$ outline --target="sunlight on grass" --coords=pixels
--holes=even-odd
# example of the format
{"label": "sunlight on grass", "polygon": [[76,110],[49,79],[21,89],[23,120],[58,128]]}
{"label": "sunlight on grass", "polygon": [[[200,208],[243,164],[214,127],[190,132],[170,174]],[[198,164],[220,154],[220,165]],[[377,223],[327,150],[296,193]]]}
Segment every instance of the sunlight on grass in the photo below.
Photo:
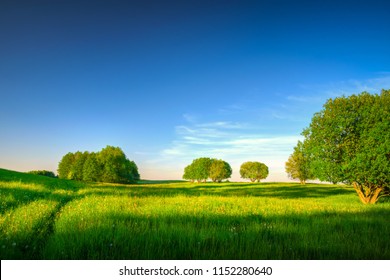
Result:
{"label": "sunlight on grass", "polygon": [[47,227],[48,220],[58,204],[58,202],[40,199],[7,212],[0,216],[0,233],[1,259],[16,258],[22,258],[34,252],[37,248],[37,242],[40,236],[45,235],[45,231]]}
{"label": "sunlight on grass", "polygon": [[[193,184],[186,182],[146,182],[134,185],[102,184],[81,184],[67,180],[26,177],[26,181],[0,181],[1,213],[0,217],[2,258],[49,259],[390,259],[390,246],[385,237],[390,235],[390,225],[388,221],[390,204],[385,201],[376,205],[362,205],[353,189],[345,186],[309,184],[305,186],[293,183],[220,183]],[[5,174],[11,179],[18,174]]]}

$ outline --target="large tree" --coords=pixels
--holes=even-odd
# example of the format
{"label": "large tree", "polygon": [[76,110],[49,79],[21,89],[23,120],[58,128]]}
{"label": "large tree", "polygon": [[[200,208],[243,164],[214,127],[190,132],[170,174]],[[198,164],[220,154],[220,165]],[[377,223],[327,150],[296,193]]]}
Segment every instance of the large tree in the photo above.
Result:
{"label": "large tree", "polygon": [[232,173],[232,169],[230,165],[226,162],[222,160],[214,159],[211,162],[209,171],[209,175],[210,179],[214,182],[221,182],[222,180],[230,178]]}
{"label": "large tree", "polygon": [[390,194],[389,186],[390,180],[390,90],[382,90],[380,95],[364,92],[358,95],[329,99],[325,104],[322,110],[314,115],[310,125],[303,133],[308,150],[313,160],[313,171],[315,176],[321,180],[328,181],[330,172],[335,177],[333,180],[352,184],[362,202],[366,204],[373,204],[382,196]]}
{"label": "large tree", "polygon": [[294,179],[298,179],[303,185],[309,179],[313,179],[315,178],[311,170],[309,155],[305,150],[304,143],[299,140],[296,147],[294,147],[294,152],[290,156],[285,164],[285,168],[286,172],[290,178]]}
{"label": "large tree", "polygon": [[268,176],[269,172],[268,168],[264,163],[253,161],[255,162],[249,161],[243,163],[240,168],[240,174],[242,178],[251,180],[251,182],[256,182],[254,181],[260,182],[261,179],[265,179]]}

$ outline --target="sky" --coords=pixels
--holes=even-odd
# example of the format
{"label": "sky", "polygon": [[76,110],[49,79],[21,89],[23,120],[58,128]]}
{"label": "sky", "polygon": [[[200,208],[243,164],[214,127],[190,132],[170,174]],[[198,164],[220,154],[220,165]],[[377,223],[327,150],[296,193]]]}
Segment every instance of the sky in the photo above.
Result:
{"label": "sky", "polygon": [[96,152],[108,145],[121,147],[129,159],[135,161],[143,179],[181,179],[184,167],[198,157],[211,157],[228,161],[234,170],[231,180],[240,181],[239,168],[244,161],[261,161],[269,167],[268,181],[289,181],[283,167],[301,136],[302,129],[309,126],[312,117],[328,99],[362,92],[379,93],[382,88],[390,90],[390,1],[365,1],[239,1],[193,0],[187,1],[82,1],[64,0],[37,1],[0,0],[0,168],[22,171],[46,169],[56,172],[60,159],[68,152],[85,151]]}

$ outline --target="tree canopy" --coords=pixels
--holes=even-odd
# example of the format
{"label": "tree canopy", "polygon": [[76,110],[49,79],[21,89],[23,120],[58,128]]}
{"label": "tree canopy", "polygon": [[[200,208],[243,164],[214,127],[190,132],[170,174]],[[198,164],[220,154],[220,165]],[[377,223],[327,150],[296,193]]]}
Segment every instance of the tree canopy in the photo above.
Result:
{"label": "tree canopy", "polygon": [[254,181],[260,182],[261,179],[265,179],[268,176],[269,172],[268,168],[264,163],[253,161],[255,162],[249,161],[243,163],[240,168],[240,174],[243,179],[250,179],[252,183],[253,182],[256,182]]}
{"label": "tree canopy", "polygon": [[294,147],[294,151],[292,155],[288,159],[288,160],[285,164],[285,168],[286,172],[291,179],[299,179],[302,185],[309,179],[315,179],[315,178],[311,170],[309,155],[305,150],[304,143],[299,140],[296,147]]}
{"label": "tree canopy", "polygon": [[381,94],[371,94],[364,92],[358,95],[352,95],[348,97],[340,97],[328,100],[323,107],[323,110],[314,115],[310,125],[303,133],[305,137],[305,148],[312,160],[312,169],[315,176],[323,181],[344,182],[353,185],[363,203],[374,203],[382,196],[390,194],[389,188],[390,180],[390,90],[382,90]]}
{"label": "tree canopy", "polygon": [[223,160],[213,159],[205,157],[194,159],[190,165],[186,166],[184,170],[183,179],[190,180],[194,182],[195,180],[199,182],[205,182],[209,178],[214,182],[221,182],[222,180],[230,178],[231,174],[232,174],[232,170],[229,164]]}
{"label": "tree canopy", "polygon": [[80,181],[99,182],[122,183],[131,183],[141,179],[136,164],[128,159],[122,150],[118,147],[107,146],[98,153],[81,152],[71,153],[67,153],[62,159],[59,164],[58,169],[59,178],[71,179]]}
{"label": "tree canopy", "polygon": [[230,178],[232,173],[232,169],[230,165],[226,162],[222,160],[214,159],[213,159],[211,163],[209,171],[209,175],[210,179],[214,182],[220,182],[224,179],[226,179]]}

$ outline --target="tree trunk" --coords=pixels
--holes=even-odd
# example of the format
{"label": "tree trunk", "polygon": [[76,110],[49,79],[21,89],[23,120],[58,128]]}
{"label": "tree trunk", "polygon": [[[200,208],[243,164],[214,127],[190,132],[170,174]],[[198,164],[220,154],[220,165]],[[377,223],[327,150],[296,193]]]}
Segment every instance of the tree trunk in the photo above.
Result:
{"label": "tree trunk", "polygon": [[382,187],[373,186],[365,187],[362,185],[360,185],[354,181],[353,186],[357,193],[360,199],[363,203],[364,204],[374,204],[378,201],[380,193],[385,189]]}

